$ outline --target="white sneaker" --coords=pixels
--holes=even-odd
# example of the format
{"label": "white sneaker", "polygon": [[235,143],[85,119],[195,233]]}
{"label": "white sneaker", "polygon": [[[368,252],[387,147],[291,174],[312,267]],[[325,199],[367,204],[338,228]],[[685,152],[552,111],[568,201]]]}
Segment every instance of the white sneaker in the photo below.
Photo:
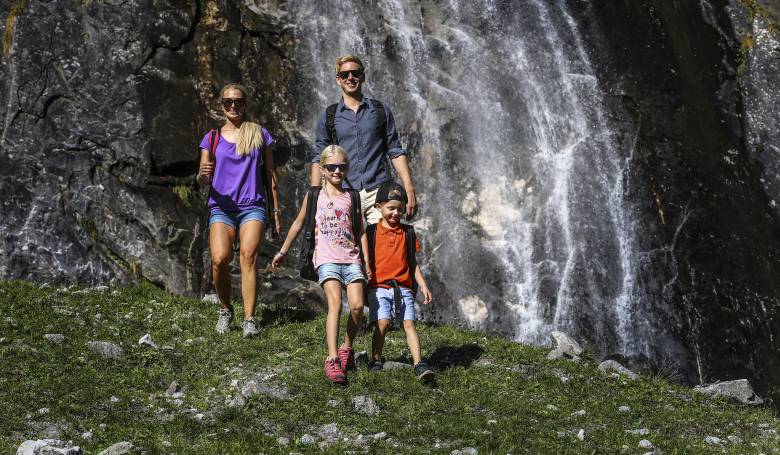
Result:
{"label": "white sneaker", "polygon": [[253,317],[244,320],[241,325],[243,329],[243,338],[248,338],[259,334],[259,325],[257,319]]}
{"label": "white sneaker", "polygon": [[219,315],[218,320],[215,327],[215,332],[219,334],[224,334],[230,331],[230,325],[233,318],[233,313],[230,309],[226,308],[221,308],[219,311]]}

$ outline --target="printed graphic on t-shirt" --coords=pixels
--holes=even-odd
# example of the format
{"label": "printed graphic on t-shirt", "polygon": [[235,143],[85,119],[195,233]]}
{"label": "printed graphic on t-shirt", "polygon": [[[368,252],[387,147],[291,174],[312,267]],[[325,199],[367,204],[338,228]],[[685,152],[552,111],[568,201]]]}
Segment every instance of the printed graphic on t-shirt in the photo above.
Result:
{"label": "printed graphic on t-shirt", "polygon": [[318,240],[326,242],[332,247],[352,248],[355,244],[353,239],[352,228],[349,211],[341,208],[334,208],[331,203],[327,207],[318,208],[318,213],[317,217],[318,223],[319,236]]}

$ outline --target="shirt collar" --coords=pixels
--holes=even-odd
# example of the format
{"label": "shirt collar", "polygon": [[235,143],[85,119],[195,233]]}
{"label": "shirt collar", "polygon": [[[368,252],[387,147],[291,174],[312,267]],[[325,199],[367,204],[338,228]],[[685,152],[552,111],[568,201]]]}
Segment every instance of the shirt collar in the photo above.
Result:
{"label": "shirt collar", "polygon": [[[338,106],[338,111],[343,111],[347,109],[347,108],[344,102],[343,96],[339,99]],[[361,103],[361,105],[367,104],[368,98],[365,94],[362,94]]]}
{"label": "shirt collar", "polygon": [[380,220],[378,224],[379,232],[380,234],[385,235],[392,233],[398,234],[404,230],[400,224],[395,228],[389,227],[385,227],[381,220]]}

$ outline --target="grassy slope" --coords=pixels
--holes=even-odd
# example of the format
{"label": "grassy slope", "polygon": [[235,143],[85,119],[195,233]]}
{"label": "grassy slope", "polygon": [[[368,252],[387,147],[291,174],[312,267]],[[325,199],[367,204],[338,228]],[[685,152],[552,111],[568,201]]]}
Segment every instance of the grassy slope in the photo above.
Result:
{"label": "grassy slope", "polygon": [[[259,338],[241,341],[238,330],[221,337],[212,334],[216,308],[204,302],[171,296],[150,286],[97,292],[41,288],[22,282],[0,282],[0,417],[0,453],[13,453],[22,440],[32,438],[48,423],[56,423],[63,431],[61,439],[71,439],[92,454],[118,441],[128,440],[152,453],[320,453],[319,448],[298,443],[305,432],[316,436],[322,426],[335,422],[344,437],[369,436],[362,449],[372,452],[445,453],[471,445],[483,453],[644,453],[637,446],[640,439],[649,439],[664,453],[771,453],[778,452],[780,423],[768,409],[756,409],[707,398],[658,378],[641,377],[637,382],[598,373],[593,362],[546,361],[544,348],[515,344],[494,336],[444,327],[420,326],[423,352],[434,356],[442,367],[436,387],[429,388],[413,380],[409,370],[353,374],[347,387],[330,386],[324,379],[321,367],[324,350],[324,318],[302,323],[278,322],[267,325]],[[230,382],[255,373],[271,374],[270,383],[286,387],[292,399],[279,401],[260,395],[238,408],[225,407],[225,400],[237,392]],[[127,353],[123,360],[105,360],[87,351],[86,341],[108,340],[122,345]],[[352,411],[351,399],[359,394],[373,398],[381,411],[372,418]],[[389,359],[405,355],[405,342],[400,332],[391,333],[386,352]],[[174,378],[184,387],[183,405],[177,406],[164,393]],[[703,443],[706,436],[739,436],[743,442],[713,446]],[[153,350],[138,346],[136,341],[147,332],[165,349]],[[327,453],[340,453],[356,447],[343,441],[325,447]],[[67,339],[59,346],[42,339],[45,333],[63,333]],[[648,436],[627,434],[625,430],[649,428]],[[485,366],[471,362],[480,355],[493,363]],[[276,441],[281,435],[290,439],[290,446],[282,446]],[[375,440],[370,435],[384,430],[389,437]],[[359,339],[357,349],[367,349],[368,337]],[[95,434],[90,441],[80,438],[87,429]],[[576,431],[585,429],[584,441],[577,440]],[[631,406],[629,413],[617,412],[620,405]],[[49,414],[38,414],[39,408],[50,408]],[[199,412],[206,416],[200,421],[193,416]],[[571,416],[583,408],[587,415]]]}

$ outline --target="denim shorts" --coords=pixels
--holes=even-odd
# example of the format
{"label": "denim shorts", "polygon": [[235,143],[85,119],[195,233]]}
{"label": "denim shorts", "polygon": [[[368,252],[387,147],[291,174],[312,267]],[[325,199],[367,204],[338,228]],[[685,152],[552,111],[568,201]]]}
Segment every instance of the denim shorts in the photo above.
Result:
{"label": "denim shorts", "polygon": [[[386,288],[378,287],[373,289],[368,289],[368,299],[370,307],[370,318],[371,322],[379,320],[394,320],[393,308],[394,288]],[[404,287],[400,287],[402,302],[399,310],[403,317],[403,320],[415,320],[415,310],[414,303],[415,297],[414,293],[411,289]]]}
{"label": "denim shorts", "polygon": [[361,264],[353,263],[344,264],[334,263],[326,263],[319,266],[317,270],[319,277],[319,284],[322,285],[326,280],[335,279],[341,282],[342,286],[345,286],[353,282],[360,281],[366,281],[366,277],[363,273]]}
{"label": "denim shorts", "polygon": [[246,222],[252,220],[257,220],[264,224],[267,223],[267,219],[266,212],[264,207],[257,207],[240,211],[229,211],[227,212],[215,207],[210,209],[209,226],[217,222],[226,224],[235,230]]}

